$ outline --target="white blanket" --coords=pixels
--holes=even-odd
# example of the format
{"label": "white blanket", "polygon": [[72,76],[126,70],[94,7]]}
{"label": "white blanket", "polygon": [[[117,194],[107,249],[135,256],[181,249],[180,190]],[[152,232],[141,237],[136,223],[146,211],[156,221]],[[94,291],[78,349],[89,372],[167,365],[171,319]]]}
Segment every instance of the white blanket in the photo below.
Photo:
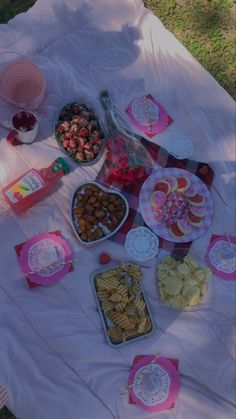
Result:
{"label": "white blanket", "polygon": [[[0,384],[4,384],[9,392],[8,406],[18,419],[75,419],[148,418],[156,417],[128,403],[128,395],[122,393],[126,386],[130,367],[135,354],[159,354],[180,359],[181,391],[174,409],[160,414],[160,418],[199,419],[231,419],[235,413],[235,282],[225,282],[214,276],[215,297],[213,310],[178,314],[159,307],[156,296],[155,273],[155,259],[149,262],[151,269],[144,271],[144,285],[156,326],[154,336],[117,349],[110,348],[106,343],[90,282],[90,274],[99,267],[97,255],[104,250],[117,257],[127,257],[122,247],[106,241],[87,250],[79,244],[72,230],[69,217],[70,198],[76,186],[83,180],[94,179],[103,161],[90,168],[76,168],[62,180],[63,186],[23,215],[17,215],[7,208],[4,202],[0,200],[0,360]],[[193,248],[203,257],[212,234],[235,233],[235,110],[233,100],[185,49],[143,5],[141,0],[38,0],[33,8],[10,21],[7,25],[0,25],[0,51],[17,51],[31,59],[44,70],[47,84],[45,100],[38,110],[40,117],[40,129],[37,141],[31,146],[24,145],[13,148],[7,144],[4,130],[0,128],[0,181],[3,186],[32,167],[39,168],[46,167],[59,155],[63,156],[53,136],[53,119],[58,106],[69,99],[86,99],[103,118],[103,112],[99,100],[99,92],[104,88],[108,89],[115,104],[122,114],[131,99],[149,93],[162,103],[174,120],[171,129],[183,130],[192,140],[194,145],[193,159],[208,162],[215,172],[214,184],[226,202],[226,207],[215,191],[211,190],[214,203],[214,221],[208,232],[194,242]],[[37,233],[51,231],[58,229],[73,247],[74,255],[81,258],[74,268],[60,283],[51,287],[28,288],[19,268],[14,247]],[[0,120],[7,120],[14,108],[0,98]],[[165,134],[155,137],[156,143],[165,144]],[[0,65],[5,59],[0,55]]]}

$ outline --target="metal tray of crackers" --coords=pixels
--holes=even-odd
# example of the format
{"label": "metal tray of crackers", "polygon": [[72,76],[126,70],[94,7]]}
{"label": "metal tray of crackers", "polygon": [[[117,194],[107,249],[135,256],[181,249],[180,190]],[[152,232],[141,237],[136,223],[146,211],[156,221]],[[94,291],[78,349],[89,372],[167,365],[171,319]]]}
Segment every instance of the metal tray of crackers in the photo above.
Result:
{"label": "metal tray of crackers", "polygon": [[152,318],[148,302],[145,296],[143,288],[140,282],[142,278],[142,274],[139,266],[132,263],[125,263],[121,262],[120,264],[110,264],[107,268],[94,272],[91,279],[95,297],[106,337],[108,343],[113,347],[119,347],[131,342],[139,340],[152,334],[155,326]]}

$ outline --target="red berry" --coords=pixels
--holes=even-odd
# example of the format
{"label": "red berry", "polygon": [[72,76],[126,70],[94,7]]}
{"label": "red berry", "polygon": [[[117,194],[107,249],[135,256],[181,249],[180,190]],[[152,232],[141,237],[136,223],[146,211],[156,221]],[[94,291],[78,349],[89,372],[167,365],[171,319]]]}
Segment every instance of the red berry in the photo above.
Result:
{"label": "red berry", "polygon": [[109,254],[105,253],[101,253],[99,259],[100,264],[106,264],[110,262],[111,260],[111,258]]}
{"label": "red berry", "polygon": [[77,131],[77,136],[80,137],[84,138],[85,137],[87,136],[89,132],[88,131],[86,128],[82,128],[78,133]]}
{"label": "red berry", "polygon": [[70,139],[69,142],[69,146],[72,147],[76,147],[77,145],[77,144],[76,140],[72,139]]}

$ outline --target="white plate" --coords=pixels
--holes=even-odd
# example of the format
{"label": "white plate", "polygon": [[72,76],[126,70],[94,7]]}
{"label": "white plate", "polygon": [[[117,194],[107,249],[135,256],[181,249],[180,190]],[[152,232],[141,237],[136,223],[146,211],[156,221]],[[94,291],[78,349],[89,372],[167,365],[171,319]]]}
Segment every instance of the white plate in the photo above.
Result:
{"label": "white plate", "polygon": [[[149,228],[160,237],[171,242],[182,243],[194,240],[204,234],[208,229],[213,219],[213,202],[209,191],[206,185],[195,175],[190,172],[183,169],[173,168],[161,168],[152,173],[145,181],[142,185],[139,196],[139,206],[142,217]],[[189,179],[192,184],[197,187],[198,193],[202,195],[205,199],[205,203],[204,206],[206,210],[206,214],[204,215],[202,224],[198,227],[194,227],[190,233],[186,233],[183,237],[177,238],[172,237],[166,224],[157,221],[150,202],[150,196],[154,189],[155,184],[165,176],[172,176],[176,178],[183,176]]]}

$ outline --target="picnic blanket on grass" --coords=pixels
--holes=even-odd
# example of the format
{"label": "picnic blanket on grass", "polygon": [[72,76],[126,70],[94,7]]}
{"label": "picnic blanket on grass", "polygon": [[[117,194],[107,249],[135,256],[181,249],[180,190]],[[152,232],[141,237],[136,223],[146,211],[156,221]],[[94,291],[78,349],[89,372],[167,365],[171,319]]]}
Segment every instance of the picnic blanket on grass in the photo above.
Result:
{"label": "picnic blanket on grass", "polygon": [[[181,313],[160,307],[157,297],[155,274],[156,258],[148,262],[149,269],[143,270],[143,284],[156,327],[155,333],[149,338],[115,349],[106,344],[90,281],[91,274],[100,267],[98,257],[101,252],[109,252],[115,259],[128,259],[122,245],[107,240],[90,248],[80,245],[72,230],[70,216],[70,202],[74,191],[80,182],[95,179],[104,162],[102,158],[96,165],[84,168],[73,165],[71,173],[63,178],[60,187],[25,214],[16,215],[0,199],[0,382],[8,391],[7,405],[18,419],[92,419],[134,419],[154,418],[155,414],[147,413],[128,402],[128,393],[123,393],[135,355],[160,353],[169,358],[179,359],[179,369],[181,373],[181,391],[174,410],[169,410],[159,415],[161,419],[177,417],[181,419],[233,419],[235,412],[235,282],[226,282],[214,277],[214,305],[213,309]],[[46,96],[39,109],[40,127],[35,144],[12,147],[6,141],[6,131],[0,127],[0,185],[4,186],[31,168],[47,167],[56,157],[65,155],[58,147],[53,134],[53,122],[57,109],[64,102],[75,99],[89,102],[100,118],[104,117],[99,97],[100,90],[108,90],[117,109],[125,116],[125,110],[132,99],[150,93],[163,105],[174,121],[168,129],[181,130],[193,140],[194,149],[191,160],[207,163],[215,173],[214,184],[226,205],[212,187],[211,192],[214,204],[214,220],[207,233],[193,242],[191,249],[203,257],[212,234],[232,233],[235,228],[235,105],[232,99],[143,4],[142,0],[39,0],[29,11],[0,26],[0,51],[18,51],[43,69],[46,79]],[[74,256],[79,258],[72,271],[63,280],[51,287],[29,288],[19,269],[15,247],[36,234],[58,230],[72,247]],[[15,108],[0,98],[0,120],[8,120]],[[160,146],[165,147],[165,132],[151,140]],[[0,55],[0,67],[13,56]]]}

